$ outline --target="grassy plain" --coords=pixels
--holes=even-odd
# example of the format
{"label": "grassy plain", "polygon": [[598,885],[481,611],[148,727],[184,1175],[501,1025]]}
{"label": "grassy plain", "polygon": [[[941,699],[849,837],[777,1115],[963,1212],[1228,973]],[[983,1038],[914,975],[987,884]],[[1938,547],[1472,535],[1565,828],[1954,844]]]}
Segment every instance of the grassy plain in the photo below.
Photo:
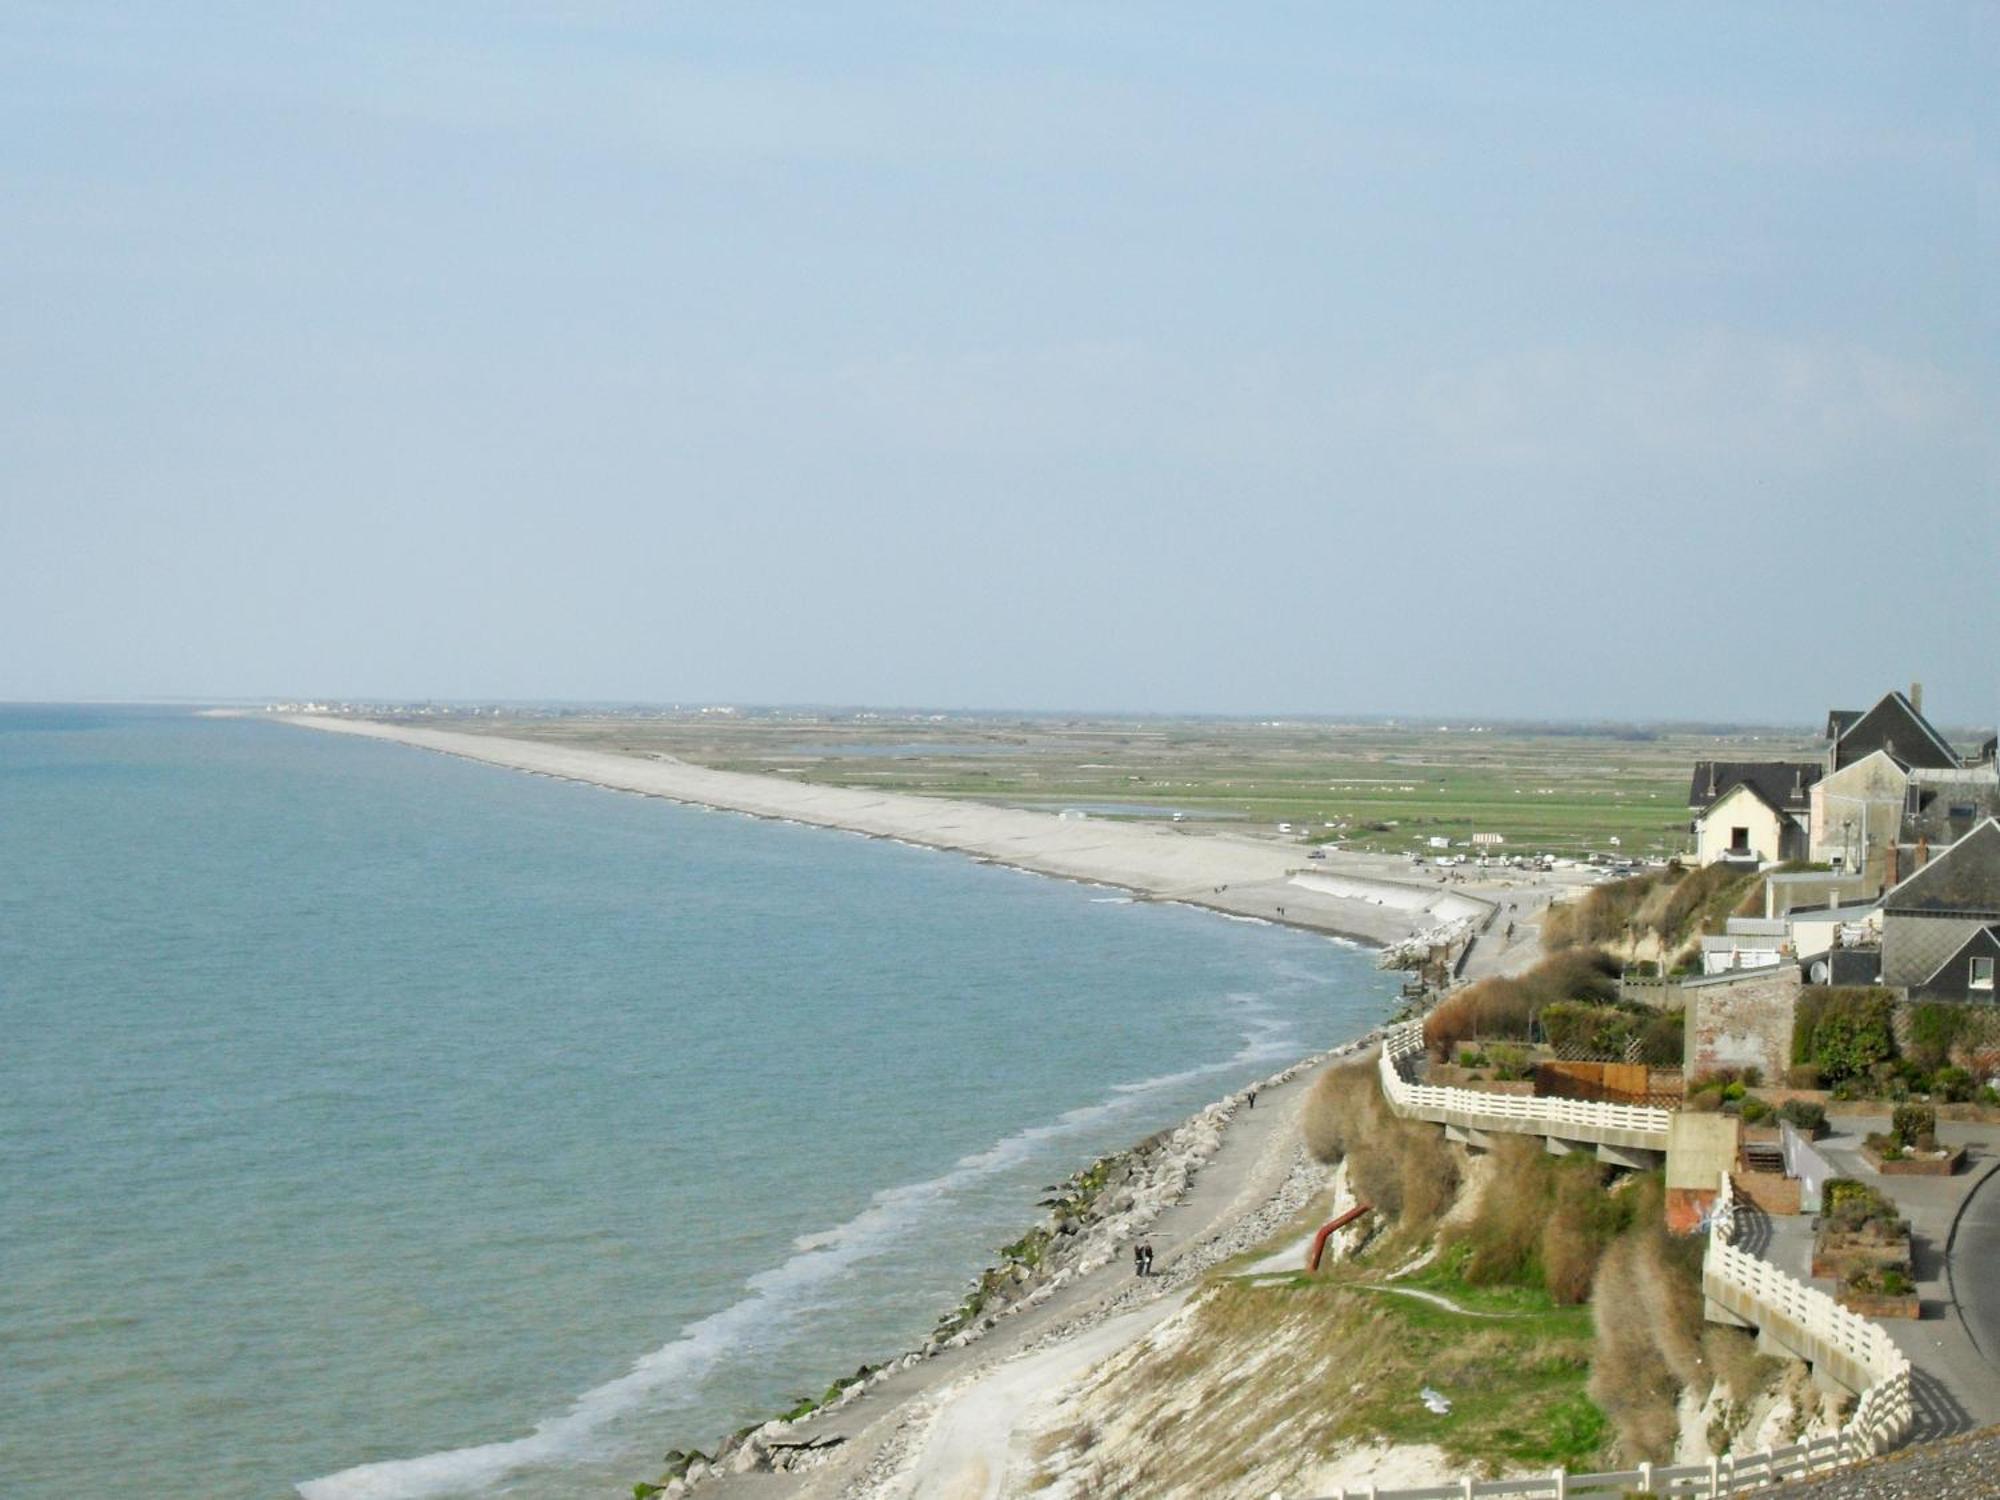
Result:
{"label": "grassy plain", "polygon": [[455,718],[448,727],[576,743],[637,755],[665,754],[711,767],[784,776],[804,781],[1052,810],[1076,807],[1098,817],[1207,820],[1268,834],[1288,822],[1299,837],[1377,853],[1419,850],[1434,836],[1465,843],[1476,833],[1500,834],[1508,852],[1670,854],[1686,849],[1686,796],[1693,761],[1703,758],[1810,758],[1818,752],[1811,731],[1651,726],[1444,725],[1403,722],[1267,721],[743,709],[519,712]]}

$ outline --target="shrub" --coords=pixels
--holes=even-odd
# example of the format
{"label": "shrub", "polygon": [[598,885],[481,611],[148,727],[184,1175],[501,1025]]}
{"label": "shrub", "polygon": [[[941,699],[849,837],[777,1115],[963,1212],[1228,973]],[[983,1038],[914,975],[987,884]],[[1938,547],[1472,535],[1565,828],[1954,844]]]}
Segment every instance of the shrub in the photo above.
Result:
{"label": "shrub", "polygon": [[1434,1056],[1449,1057],[1461,1042],[1475,1038],[1531,1039],[1538,1014],[1550,1005],[1570,1000],[1605,1001],[1616,999],[1618,965],[1600,950],[1579,949],[1553,954],[1519,976],[1489,978],[1470,984],[1452,993],[1430,1013],[1425,1022],[1427,1042]]}
{"label": "shrub", "polygon": [[1322,1162],[1346,1161],[1350,1186],[1360,1201],[1372,1204],[1384,1221],[1407,1225],[1429,1224],[1448,1206],[1458,1184],[1457,1164],[1439,1127],[1395,1116],[1380,1093],[1374,1064],[1363,1061],[1329,1069],[1316,1080],[1302,1108],[1301,1127],[1308,1150]]}
{"label": "shrub", "polygon": [[1892,1133],[1897,1143],[1906,1148],[1913,1145],[1922,1137],[1935,1137],[1936,1111],[1931,1105],[1903,1104],[1895,1107],[1892,1116]]}
{"label": "shrub", "polygon": [[1796,1129],[1809,1135],[1815,1133],[1824,1127],[1826,1119],[1825,1108],[1817,1102],[1794,1099],[1785,1102],[1777,1111],[1778,1117],[1789,1123]]}
{"label": "shrub", "polygon": [[1823,1187],[1822,1226],[1841,1232],[1854,1233],[1869,1229],[1891,1236],[1908,1233],[1908,1226],[1900,1218],[1892,1200],[1875,1188],[1854,1179],[1834,1178],[1827,1180]]}
{"label": "shrub", "polygon": [[[1704,1392],[1710,1371],[1703,1358],[1703,1306],[1698,1265],[1702,1244],[1697,1236],[1676,1240],[1665,1233],[1656,1186],[1643,1189],[1633,1230],[1610,1244],[1598,1268],[1592,1307],[1596,1336],[1588,1393],[1618,1429],[1623,1453],[1634,1459],[1662,1460],[1671,1457],[1679,1427],[1675,1406],[1683,1386]],[[1658,1178],[1641,1178],[1638,1183],[1658,1183]]]}
{"label": "shrub", "polygon": [[1684,1061],[1686,1052],[1684,1012],[1650,1014],[1640,1025],[1640,1061],[1654,1067],[1680,1067]]}
{"label": "shrub", "polygon": [[1464,1248],[1460,1276],[1470,1285],[1524,1285],[1540,1287],[1561,1304],[1587,1302],[1604,1247],[1631,1224],[1637,1196],[1630,1192],[1606,1192],[1606,1169],[1587,1156],[1552,1157],[1531,1140],[1513,1137],[1495,1145],[1495,1186],[1480,1196],[1470,1215],[1447,1235],[1448,1245]]}
{"label": "shrub", "polygon": [[1823,1079],[1833,1083],[1866,1074],[1894,1057],[1893,993],[1879,988],[1812,988],[1801,993],[1796,1016],[1793,1047],[1793,1062],[1817,1066]]}
{"label": "shrub", "polygon": [[1950,1103],[1966,1102],[1972,1099],[1974,1091],[1974,1079],[1968,1070],[1953,1065],[1937,1069],[1931,1081],[1931,1091]]}
{"label": "shrub", "polygon": [[1819,1090],[1822,1086],[1822,1076],[1819,1066],[1809,1063],[1795,1065],[1788,1070],[1787,1079],[1789,1086],[1796,1089],[1809,1090]]}
{"label": "shrub", "polygon": [[1720,1111],[1724,1102],[1723,1088],[1716,1085],[1708,1085],[1698,1088],[1687,1094],[1684,1101],[1684,1108],[1689,1111],[1710,1113]]}
{"label": "shrub", "polygon": [[1951,1050],[1965,1030],[1967,1014],[1964,1006],[1933,1002],[1913,1005],[1908,1012],[1909,1054],[1925,1073],[1932,1073],[1949,1062]]}
{"label": "shrub", "polygon": [[1742,1099],[1740,1114],[1745,1125],[1760,1123],[1771,1118],[1773,1114],[1771,1107],[1764,1101],[1753,1096]]}
{"label": "shrub", "polygon": [[1892,1134],[1879,1132],[1870,1132],[1865,1138],[1865,1145],[1884,1161],[1895,1161],[1904,1159],[1906,1154],[1902,1141]]}

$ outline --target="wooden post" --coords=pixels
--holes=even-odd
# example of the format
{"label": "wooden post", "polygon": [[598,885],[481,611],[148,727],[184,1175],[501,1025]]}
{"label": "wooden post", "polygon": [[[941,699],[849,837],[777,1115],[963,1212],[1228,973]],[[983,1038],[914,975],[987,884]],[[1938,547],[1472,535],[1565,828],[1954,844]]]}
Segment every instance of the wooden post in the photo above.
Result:
{"label": "wooden post", "polygon": [[1653,1493],[1652,1476],[1652,1465],[1650,1461],[1642,1461],[1638,1467],[1640,1482],[1640,1492],[1649,1495]]}
{"label": "wooden post", "polygon": [[1721,1495],[1720,1482],[1720,1465],[1717,1457],[1711,1456],[1708,1460],[1708,1494],[1712,1500]]}
{"label": "wooden post", "polygon": [[1566,1469],[1560,1466],[1554,1472],[1552,1476],[1554,1484],[1554,1500],[1567,1500],[1568,1493]]}

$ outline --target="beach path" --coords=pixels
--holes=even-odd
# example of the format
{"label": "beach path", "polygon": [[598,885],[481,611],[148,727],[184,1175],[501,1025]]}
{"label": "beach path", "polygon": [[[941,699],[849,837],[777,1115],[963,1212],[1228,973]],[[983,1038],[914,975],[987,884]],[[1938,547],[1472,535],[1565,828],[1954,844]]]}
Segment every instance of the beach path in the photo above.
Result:
{"label": "beach path", "polygon": [[1303,1160],[1298,1124],[1300,1104],[1320,1070],[1315,1067],[1260,1092],[1256,1109],[1237,1108],[1216,1151],[1179,1202],[1164,1210],[1146,1236],[1157,1252],[1157,1273],[1147,1280],[1133,1276],[1128,1256],[1120,1256],[1035,1308],[1004,1321],[983,1339],[899,1373],[816,1428],[849,1438],[839,1461],[796,1478],[763,1474],[737,1492],[728,1479],[713,1491],[717,1496],[794,1494],[816,1500],[861,1493],[875,1500],[981,1500],[1014,1493],[1024,1460],[1023,1433],[1061,1419],[1064,1390],[1178,1312],[1203,1274],[1215,1264],[1268,1241],[1297,1218],[1302,1181],[1308,1194],[1325,1185],[1327,1173]]}
{"label": "beach path", "polygon": [[1306,852],[1300,845],[1194,826],[1061,818],[1041,811],[932,797],[803,783],[778,776],[715,770],[657,755],[639,756],[550,742],[332,715],[294,714],[280,720],[302,727],[386,741],[521,771],[720,809],[891,839],[946,850],[1042,874],[1118,887],[1146,895],[1387,945],[1475,907],[1460,890],[1390,879],[1373,872],[1348,874],[1339,892],[1301,886],[1299,876],[1323,882],[1324,871],[1305,871]]}

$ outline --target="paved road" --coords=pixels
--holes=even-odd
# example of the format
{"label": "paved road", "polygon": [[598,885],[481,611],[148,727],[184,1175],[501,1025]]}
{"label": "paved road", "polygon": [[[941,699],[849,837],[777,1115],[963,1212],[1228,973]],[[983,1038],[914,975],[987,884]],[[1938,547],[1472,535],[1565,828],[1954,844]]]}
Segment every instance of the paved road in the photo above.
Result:
{"label": "paved road", "polygon": [[1949,1246],[1950,1282],[1959,1311],[1976,1349],[1993,1372],[1995,1383],[2000,1386],[2000,1162],[1986,1167],[1985,1176],[1964,1204]]}

